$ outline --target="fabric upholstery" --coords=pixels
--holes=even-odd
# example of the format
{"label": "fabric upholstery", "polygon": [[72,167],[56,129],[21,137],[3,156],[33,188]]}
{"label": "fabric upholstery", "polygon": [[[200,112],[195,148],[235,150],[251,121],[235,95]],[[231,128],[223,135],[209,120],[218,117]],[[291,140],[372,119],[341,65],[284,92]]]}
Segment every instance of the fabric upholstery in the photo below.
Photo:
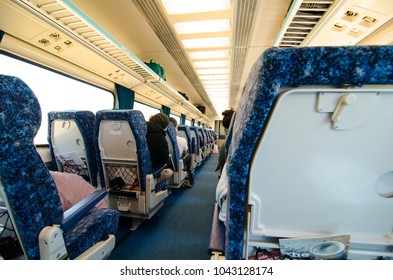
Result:
{"label": "fabric upholstery", "polygon": [[[27,259],[39,259],[38,235],[45,226],[53,225],[56,219],[63,214],[59,195],[54,180],[36,150],[33,140],[41,124],[41,111],[39,103],[32,90],[19,78],[10,76],[0,75],[0,175],[20,236],[20,240],[23,245]],[[72,259],[88,249],[89,245],[99,242],[102,237],[116,232],[118,223],[118,212],[107,209],[91,212],[64,236],[67,249]]]}
{"label": "fabric upholstery", "polygon": [[202,144],[201,144],[199,135],[198,128],[194,126],[191,126],[190,129],[190,131],[194,131],[196,136],[195,137],[195,141],[196,149],[195,154],[199,155],[199,152],[202,147]]}
{"label": "fabric upholstery", "polygon": [[393,46],[356,46],[352,47],[316,47],[285,49],[272,48],[264,52],[256,62],[253,67],[243,90],[242,96],[237,110],[237,114],[233,129],[232,142],[229,148],[227,170],[229,179],[227,228],[226,235],[226,259],[242,259],[243,238],[245,217],[244,215],[246,199],[247,180],[250,167],[250,160],[258,139],[262,133],[266,124],[274,102],[279,94],[280,88],[284,86],[297,87],[303,85],[349,85],[360,86],[366,84],[393,84]]}
{"label": "fabric upholstery", "polygon": [[178,163],[181,157],[177,143],[176,136],[177,138],[177,133],[175,128],[171,122],[170,122],[167,128],[167,129],[166,133],[170,140],[167,144],[172,146],[173,153],[174,165],[175,171],[178,171],[179,168]]}
{"label": "fabric upholstery", "polygon": [[55,169],[57,171],[57,166],[53,149],[53,144],[51,138],[52,131],[52,127],[51,123],[55,120],[74,120],[76,123],[81,133],[85,145],[86,157],[87,162],[89,170],[90,183],[94,186],[97,186],[97,163],[100,159],[96,160],[96,154],[94,148],[93,140],[93,136],[95,120],[95,115],[90,111],[53,111],[48,113],[48,141]]}

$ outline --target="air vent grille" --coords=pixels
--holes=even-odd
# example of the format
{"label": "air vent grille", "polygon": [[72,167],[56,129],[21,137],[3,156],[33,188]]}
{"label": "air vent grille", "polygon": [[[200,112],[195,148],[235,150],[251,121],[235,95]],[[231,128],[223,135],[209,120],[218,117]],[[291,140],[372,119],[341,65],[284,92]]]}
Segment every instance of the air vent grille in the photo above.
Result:
{"label": "air vent grille", "polygon": [[201,114],[198,109],[179,95],[177,91],[164,81],[138,58],[123,46],[109,34],[94,22],[69,1],[39,0],[14,0],[12,1],[57,29],[102,57],[107,61],[131,75],[137,79],[145,82],[150,88],[159,92],[170,100],[174,102],[182,101],[185,108],[189,110],[198,117],[206,121],[210,121],[207,116]]}
{"label": "air vent grille", "polygon": [[125,68],[132,71],[133,75],[134,76],[142,80],[142,78],[146,80],[155,80],[158,78],[155,73],[146,69],[141,61],[128,51],[123,48],[112,38],[99,29],[88,22],[77,14],[72,11],[60,2],[44,0],[38,1],[32,1],[25,0],[17,2],[22,2],[34,10],[37,14],[48,19],[53,23],[60,27],[70,35],[77,39],[84,45],[94,49],[100,53],[105,57],[110,59],[122,68]]}
{"label": "air vent grille", "polygon": [[276,41],[276,46],[284,48],[299,47],[306,38],[310,33],[311,31],[325,15],[327,11],[331,8],[335,1],[333,0],[323,0],[315,1],[306,0],[297,2],[297,7],[291,7],[291,11],[295,11],[296,12],[288,13],[286,21],[288,26],[282,31],[278,41]]}

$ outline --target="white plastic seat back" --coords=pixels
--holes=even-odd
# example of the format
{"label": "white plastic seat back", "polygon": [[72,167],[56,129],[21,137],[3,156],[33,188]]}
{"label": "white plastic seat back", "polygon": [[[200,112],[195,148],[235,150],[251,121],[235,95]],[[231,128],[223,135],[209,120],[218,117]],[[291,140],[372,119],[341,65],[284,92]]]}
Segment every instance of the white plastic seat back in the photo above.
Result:
{"label": "white plastic seat back", "polygon": [[137,163],[137,150],[136,145],[135,138],[128,122],[126,121],[114,120],[103,120],[100,124],[100,131],[99,144],[101,148],[101,156],[103,160],[122,160],[133,161]]}
{"label": "white plastic seat back", "polygon": [[[350,46],[344,47],[311,47],[287,49],[273,48],[265,51],[253,66],[243,91],[233,126],[233,133],[227,159],[228,189],[228,199],[225,258],[230,259],[248,258],[258,247],[266,247],[267,243],[278,245],[278,239],[293,237],[306,238],[341,234],[350,235],[349,253],[351,257],[355,255],[370,258],[391,256],[393,243],[391,214],[393,210],[393,199],[388,197],[391,192],[393,166],[391,147],[393,136],[391,132],[391,89],[393,84],[392,65],[393,46]],[[304,92],[293,91],[283,94],[287,89],[295,88]]]}
{"label": "white plastic seat back", "polygon": [[393,140],[393,88],[378,88],[374,87],[369,90],[366,85],[360,89],[337,89],[327,88],[290,90],[279,97],[263,135],[259,142],[251,165],[248,204],[252,205],[250,234],[268,237],[302,237],[340,235],[349,234],[352,244],[359,249],[379,244],[386,249],[393,244],[393,223],[389,213],[393,213],[393,151],[390,147]]}

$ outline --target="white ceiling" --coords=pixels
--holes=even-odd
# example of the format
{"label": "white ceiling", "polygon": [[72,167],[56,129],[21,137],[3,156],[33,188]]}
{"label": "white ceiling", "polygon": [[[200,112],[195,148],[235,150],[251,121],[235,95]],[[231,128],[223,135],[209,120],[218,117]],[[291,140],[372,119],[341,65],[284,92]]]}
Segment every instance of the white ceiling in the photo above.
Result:
{"label": "white ceiling", "polygon": [[[160,0],[118,0],[114,1],[104,0],[87,1],[83,0],[73,0],[72,2],[82,10],[98,24],[143,61],[154,59],[165,68],[167,80],[176,90],[186,93],[190,98],[191,104],[200,104],[206,106],[206,115],[212,119],[222,118],[221,111],[217,110],[206,93],[198,82],[186,75],[172,54],[176,52],[186,53],[184,49],[168,51],[155,32],[160,33],[157,30],[153,31],[145,17],[136,6],[141,4],[145,5],[151,2],[160,8],[159,12],[171,26],[176,21],[181,21],[204,18],[211,19],[211,13],[192,15],[179,15],[168,18]],[[240,80],[235,85],[231,85],[231,97],[229,107],[236,108],[238,99],[251,67],[261,53],[266,49],[272,46],[278,33],[290,4],[291,0],[253,0],[256,9],[252,18],[244,17],[250,21],[252,27],[246,30],[250,37],[249,43],[242,47],[246,52],[242,62],[243,70]],[[234,17],[240,17],[234,14],[234,3],[246,2],[250,0],[241,0],[236,1],[231,0],[231,11],[214,13],[220,17],[230,16],[232,28]],[[174,28],[164,31],[171,33],[164,35],[178,41]],[[229,49],[233,53],[233,45]]]}

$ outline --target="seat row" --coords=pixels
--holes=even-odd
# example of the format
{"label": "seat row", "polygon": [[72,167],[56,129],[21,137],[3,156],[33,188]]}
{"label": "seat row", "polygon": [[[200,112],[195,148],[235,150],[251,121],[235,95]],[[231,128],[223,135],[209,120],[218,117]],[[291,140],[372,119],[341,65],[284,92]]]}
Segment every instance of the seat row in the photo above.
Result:
{"label": "seat row", "polygon": [[119,210],[123,216],[128,216],[141,220],[152,217],[163,204],[164,200],[171,193],[170,189],[182,186],[187,175],[186,168],[178,149],[176,135],[186,138],[191,158],[191,171],[198,166],[212,153],[215,140],[212,131],[202,128],[180,125],[177,132],[172,123],[169,124],[166,137],[172,162],[174,174],[168,181],[159,181],[160,173],[166,166],[154,171],[152,167],[150,153],[146,140],[147,126],[142,112],[135,110],[103,110],[97,112],[95,116],[91,111],[66,111],[48,112],[48,141],[55,170],[66,172],[75,173],[82,176],[94,186],[104,189],[109,190],[109,204],[111,208]]}

